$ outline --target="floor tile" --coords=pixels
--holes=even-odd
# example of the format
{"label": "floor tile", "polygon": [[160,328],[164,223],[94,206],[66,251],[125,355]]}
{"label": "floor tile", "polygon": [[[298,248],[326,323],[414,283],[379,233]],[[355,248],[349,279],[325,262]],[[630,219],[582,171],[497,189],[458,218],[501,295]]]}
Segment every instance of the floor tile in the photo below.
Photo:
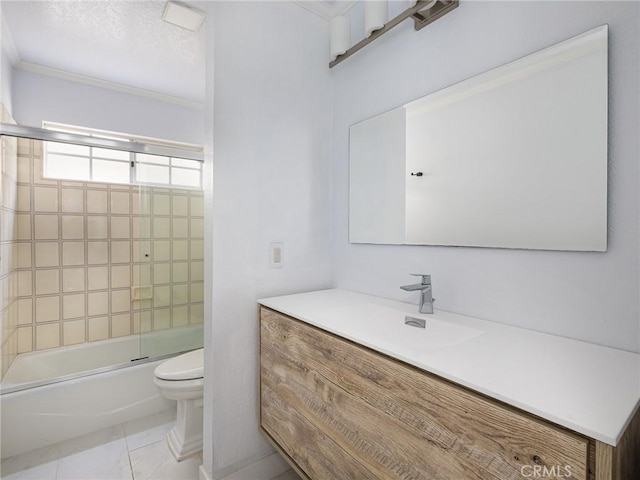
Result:
{"label": "floor tile", "polygon": [[176,414],[175,410],[168,410],[162,412],[129,422],[124,425],[124,429],[129,452],[145,446],[164,440],[166,434],[172,428],[175,421]]}
{"label": "floor tile", "polygon": [[87,435],[60,444],[60,457],[58,463],[57,480],[132,480],[132,475],[129,460],[128,452],[123,430],[120,426]]}
{"label": "floor tile", "polygon": [[202,461],[200,456],[196,455],[177,462],[170,451],[165,440],[163,440],[152,444],[142,447],[130,452],[130,457],[134,478],[136,480],[198,480],[199,476],[198,470]]}
{"label": "floor tile", "polygon": [[275,477],[271,480],[300,480],[300,477],[291,469],[290,469]]}

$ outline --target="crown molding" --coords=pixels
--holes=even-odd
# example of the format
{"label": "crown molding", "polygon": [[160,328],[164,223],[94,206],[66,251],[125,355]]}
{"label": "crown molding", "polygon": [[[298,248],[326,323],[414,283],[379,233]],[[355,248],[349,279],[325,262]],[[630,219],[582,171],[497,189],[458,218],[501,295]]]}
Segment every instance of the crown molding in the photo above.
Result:
{"label": "crown molding", "polygon": [[340,0],[333,2],[318,0],[292,0],[292,2],[322,18],[328,21],[337,16],[342,15],[352,8],[358,1],[354,1]]}
{"label": "crown molding", "polygon": [[73,73],[65,70],[49,67],[34,63],[19,60],[14,64],[14,68],[24,71],[75,82],[138,96],[145,97],[186,107],[196,109],[204,109],[203,103],[154,91],[126,85],[97,78],[80,74]]}

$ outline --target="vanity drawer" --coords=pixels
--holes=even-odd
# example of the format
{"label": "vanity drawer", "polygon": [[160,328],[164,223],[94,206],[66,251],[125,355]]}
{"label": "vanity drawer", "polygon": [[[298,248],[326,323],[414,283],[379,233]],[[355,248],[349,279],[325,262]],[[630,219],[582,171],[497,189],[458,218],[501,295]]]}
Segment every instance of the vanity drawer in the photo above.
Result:
{"label": "vanity drawer", "polygon": [[275,444],[311,480],[380,479],[490,479],[501,480],[530,478],[587,479],[588,439],[491,399],[294,319],[261,307],[261,426]]}

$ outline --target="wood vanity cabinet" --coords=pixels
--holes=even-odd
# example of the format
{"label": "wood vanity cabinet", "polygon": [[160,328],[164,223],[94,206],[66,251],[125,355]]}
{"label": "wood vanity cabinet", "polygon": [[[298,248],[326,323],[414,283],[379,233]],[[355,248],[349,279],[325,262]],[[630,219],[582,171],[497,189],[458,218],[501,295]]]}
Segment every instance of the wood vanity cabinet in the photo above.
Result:
{"label": "wood vanity cabinet", "polygon": [[273,444],[303,478],[315,480],[432,479],[453,480],[474,479],[553,479],[640,480],[640,415],[636,415],[621,442],[615,448],[566,429],[300,321],[261,306],[260,363],[260,403],[261,427]]}

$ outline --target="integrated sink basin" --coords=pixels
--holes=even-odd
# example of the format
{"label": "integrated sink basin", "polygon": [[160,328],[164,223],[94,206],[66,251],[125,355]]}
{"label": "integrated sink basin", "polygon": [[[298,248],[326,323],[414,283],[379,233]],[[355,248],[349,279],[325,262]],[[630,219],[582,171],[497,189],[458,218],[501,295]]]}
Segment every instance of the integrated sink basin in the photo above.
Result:
{"label": "integrated sink basin", "polygon": [[[319,315],[326,321],[335,325],[341,335],[352,338],[360,343],[375,342],[375,347],[401,351],[417,356],[466,342],[485,333],[481,330],[453,323],[440,318],[442,314],[437,311],[433,314],[421,314],[401,309],[393,308],[371,303],[361,303],[327,310]],[[407,317],[425,321],[425,328],[418,328],[404,323]]]}

